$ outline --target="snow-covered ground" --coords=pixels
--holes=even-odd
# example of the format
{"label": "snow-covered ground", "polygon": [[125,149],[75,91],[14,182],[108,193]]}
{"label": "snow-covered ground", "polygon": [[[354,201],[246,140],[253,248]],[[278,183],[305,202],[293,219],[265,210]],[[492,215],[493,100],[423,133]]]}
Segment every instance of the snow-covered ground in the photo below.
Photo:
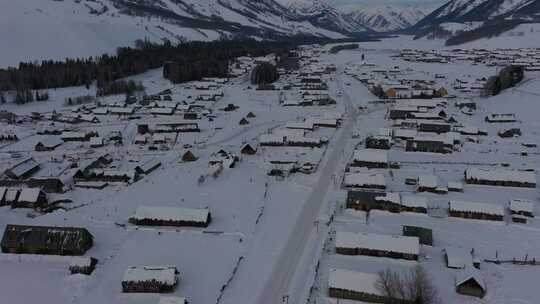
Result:
{"label": "snow-covered ground", "polygon": [[[533,218],[526,224],[512,224],[507,213],[503,222],[437,217],[424,214],[372,211],[367,219],[365,212],[344,209],[346,190],[341,187],[343,176],[355,148],[368,136],[392,125],[386,118],[387,104],[371,104],[376,99],[363,84],[345,73],[346,68],[364,61],[388,68],[399,66],[408,77],[433,79],[435,74],[446,75],[437,83],[451,88],[453,79],[465,77],[475,78],[493,75],[495,68],[465,63],[443,64],[405,62],[395,56],[404,48],[426,49],[437,48],[437,42],[401,37],[362,44],[359,50],[319,55],[320,64],[335,65],[336,71],[324,76],[336,105],[303,107],[284,107],[279,104],[280,91],[255,91],[245,77],[233,79],[222,87],[224,98],[207,105],[217,116],[211,121],[206,118],[197,120],[202,132],[167,136],[166,150],[150,151],[147,145],[134,144],[138,122],[151,124],[183,120],[181,116],[157,117],[141,111],[138,119],[128,120],[111,115],[99,116],[100,123],[80,123],[77,128],[106,134],[115,130],[123,131],[124,145],[89,149],[87,144],[65,143],[54,152],[35,152],[33,146],[45,136],[35,134],[49,122],[27,122],[11,127],[20,137],[19,142],[0,144],[0,168],[5,169],[15,162],[14,155],[30,156],[47,165],[44,169],[53,171],[70,159],[84,161],[109,152],[117,169],[129,169],[144,159],[157,158],[163,165],[132,184],[114,183],[102,190],[75,188],[63,194],[50,194],[50,199],[71,199],[65,210],[29,217],[30,210],[0,207],[0,232],[9,224],[20,224],[85,227],[95,236],[94,246],[85,254],[100,260],[92,276],[69,275],[69,257],[0,254],[0,297],[12,303],[158,303],[159,296],[154,294],[122,294],[121,287],[122,274],[129,266],[172,265],[178,267],[180,282],[173,295],[187,298],[190,303],[304,303],[338,303],[328,296],[328,274],[331,267],[373,273],[386,269],[405,270],[417,264],[425,266],[439,292],[443,303],[537,303],[536,280],[540,275],[540,267],[481,263],[481,271],[487,286],[487,296],[481,300],[456,294],[454,287],[455,270],[446,268],[441,250],[449,246],[473,249],[480,259],[539,257],[540,222]],[[538,190],[465,185],[463,193],[436,194],[415,192],[415,188],[404,184],[405,178],[426,174],[436,175],[440,185],[463,181],[463,172],[468,168],[492,168],[504,163],[515,169],[537,169],[540,164],[539,148],[524,148],[522,142],[539,144],[540,124],[537,119],[540,79],[538,73],[527,73],[525,81],[518,87],[491,98],[473,97],[479,107],[472,117],[460,112],[450,99],[445,110],[460,123],[487,131],[489,136],[470,136],[459,150],[451,154],[413,153],[396,146],[388,153],[389,160],[400,163],[400,169],[373,169],[371,173],[384,174],[389,191],[425,197],[431,210],[444,210],[451,199],[505,206],[512,199],[531,200],[538,213]],[[401,236],[401,225],[416,225],[433,229],[434,246],[421,246],[419,262],[399,261],[386,258],[335,255],[335,231],[364,232]],[[340,129],[320,128],[306,133],[309,138],[329,138],[329,143],[319,148],[259,147],[256,155],[240,155],[240,148],[247,142],[256,146],[260,135],[282,131],[287,123],[336,113],[344,115]],[[138,227],[127,222],[140,206],[207,208],[213,216],[209,228]],[[51,101],[18,106],[13,104],[0,105],[0,109],[24,115],[34,112],[69,112],[76,107],[65,105],[65,97],[96,93],[94,89],[67,88],[50,91]],[[163,79],[159,69],[132,78],[143,82],[149,95],[170,88],[173,100],[186,101],[198,93],[191,84],[175,85]],[[269,159],[293,157],[316,164],[316,171],[311,174],[295,173],[280,179],[268,176]],[[209,176],[201,183],[198,177],[209,175],[209,163],[220,148],[241,156],[235,168],[226,168],[216,179]],[[514,113],[519,121],[509,125],[491,124],[483,120],[489,113]],[[496,132],[511,127],[520,127],[522,137],[501,139]],[[199,160],[190,163],[179,160],[189,146]],[[245,125],[238,124],[250,111],[256,115]],[[301,98],[297,88],[286,93],[293,98]],[[240,107],[234,111],[222,111],[229,103]],[[103,102],[121,100],[123,96],[112,96]],[[289,75],[280,82],[286,83],[295,77]]]}

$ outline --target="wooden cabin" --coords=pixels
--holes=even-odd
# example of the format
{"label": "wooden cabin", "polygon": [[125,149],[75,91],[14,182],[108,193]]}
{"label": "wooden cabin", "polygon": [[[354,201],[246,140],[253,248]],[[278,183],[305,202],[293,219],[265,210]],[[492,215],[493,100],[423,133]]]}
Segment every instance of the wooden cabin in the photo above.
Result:
{"label": "wooden cabin", "polygon": [[42,190],[38,188],[22,188],[18,197],[16,201],[11,204],[12,208],[41,208],[46,206],[48,202],[46,194]]}
{"label": "wooden cabin", "polygon": [[483,203],[472,202],[456,201],[449,201],[449,215],[452,217],[458,217],[468,219],[493,220],[491,221],[503,221],[505,213],[503,207],[499,205],[495,204]]}
{"label": "wooden cabin", "polygon": [[241,154],[252,155],[256,154],[257,150],[257,149],[252,146],[248,142],[241,147],[240,152]]}
{"label": "wooden cabin", "polygon": [[475,269],[471,267],[468,267],[456,273],[455,288],[456,292],[460,294],[481,298],[485,296],[487,291],[486,286],[480,273]]}
{"label": "wooden cabin", "polygon": [[36,172],[40,169],[40,165],[32,157],[18,163],[4,172],[5,175],[12,179],[19,180],[23,180],[28,178],[32,176]]}
{"label": "wooden cabin", "polygon": [[465,180],[467,184],[487,185],[492,186],[515,187],[532,188],[536,188],[536,176],[535,172],[527,171],[510,170],[500,169],[493,169],[472,168],[465,170]]}
{"label": "wooden cabin", "polygon": [[185,162],[193,162],[197,160],[198,160],[198,156],[197,158],[190,150],[187,150],[182,156],[182,161]]}
{"label": "wooden cabin", "polygon": [[7,225],[2,239],[1,246],[2,252],[7,253],[42,254],[49,255],[82,255],[93,246],[93,237],[86,228],[64,227],[30,226],[24,225]]}

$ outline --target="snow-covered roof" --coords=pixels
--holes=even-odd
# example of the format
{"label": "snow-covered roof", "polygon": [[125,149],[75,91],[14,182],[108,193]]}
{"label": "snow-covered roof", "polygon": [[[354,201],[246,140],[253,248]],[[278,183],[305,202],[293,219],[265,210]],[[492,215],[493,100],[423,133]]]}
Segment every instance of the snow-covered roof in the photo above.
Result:
{"label": "snow-covered roof", "polygon": [[169,285],[175,285],[178,280],[176,267],[172,266],[135,266],[127,269],[124,274],[123,278],[123,282],[143,282],[150,281],[154,280],[161,283]]}
{"label": "snow-covered roof", "polygon": [[72,257],[69,263],[70,268],[71,267],[91,267],[92,263],[92,259],[89,257]]}
{"label": "snow-covered roof", "polygon": [[330,269],[329,276],[329,288],[332,288],[357,292],[375,295],[382,296],[382,293],[378,290],[376,286],[378,279],[378,275],[369,273],[357,272],[348,270],[340,269]]}
{"label": "snow-covered roof", "polygon": [[19,196],[18,201],[23,202],[34,203],[38,201],[39,195],[41,191],[39,188],[23,188]]}
{"label": "snow-covered roof", "polygon": [[468,266],[472,266],[472,257],[471,252],[463,248],[455,247],[446,247],[444,250],[446,254],[447,260],[447,266],[451,268],[458,268],[462,269]]}
{"label": "snow-covered roof", "polygon": [[82,132],[67,131],[63,131],[65,132],[62,132],[61,137],[63,139],[77,139],[84,138],[86,137],[86,133]]}
{"label": "snow-covered roof", "polygon": [[408,207],[415,207],[428,208],[428,202],[427,198],[421,196],[409,195],[402,195],[401,198],[401,205]]}
{"label": "snow-covered roof", "polygon": [[369,185],[378,186],[386,186],[385,177],[381,174],[359,173],[353,173],[345,175],[344,184],[347,186],[358,187],[371,186]]}
{"label": "snow-covered roof", "polygon": [[471,169],[467,169],[465,173],[466,179],[473,179],[489,181],[498,182],[510,181],[524,183],[529,183],[536,184],[536,176],[535,172],[513,170],[495,169],[469,168]]}
{"label": "snow-covered roof", "polygon": [[384,235],[380,234],[366,233],[342,232],[338,231],[336,234],[336,247],[343,248],[360,248],[392,252],[418,255],[420,250],[419,240],[418,237]]}
{"label": "snow-covered roof", "polygon": [[461,189],[462,191],[463,187],[463,184],[460,182],[451,182],[453,181],[447,183],[449,184],[447,185],[448,189]]}
{"label": "snow-covered roof", "polygon": [[388,152],[384,150],[370,149],[364,149],[360,150],[355,150],[353,156],[353,160],[358,162],[379,163],[388,163]]}
{"label": "snow-covered roof", "polygon": [[461,201],[450,201],[449,206],[450,210],[457,211],[465,212],[480,213],[496,215],[504,216],[505,213],[503,207],[499,205],[486,203],[471,202]]}
{"label": "snow-covered roof", "polygon": [[63,142],[59,137],[55,136],[48,136],[38,142],[38,144],[40,143],[45,147],[49,148],[53,148],[58,146],[62,144]]}
{"label": "snow-covered roof", "polygon": [[191,208],[171,207],[158,207],[142,206],[137,208],[136,212],[131,218],[138,220],[148,219],[168,221],[181,221],[202,222],[204,223],[208,221],[209,211],[206,209],[195,209]]}
{"label": "snow-covered roof", "polygon": [[17,177],[21,176],[27,172],[39,166],[39,165],[33,158],[29,158],[17,164],[10,169],[9,170],[11,173]]}
{"label": "snow-covered roof", "polygon": [[[517,212],[521,211],[533,213],[534,211],[534,205],[532,201],[518,199],[514,199],[510,201],[510,210]],[[1,191],[0,193],[0,198],[1,196]]]}
{"label": "snow-covered roof", "polygon": [[464,269],[457,272],[456,274],[455,287],[459,286],[467,281],[471,279],[474,279],[481,287],[484,291],[486,290],[486,286],[481,273],[475,268],[473,267],[465,267]]}
{"label": "snow-covered roof", "polygon": [[186,298],[180,297],[175,297],[169,296],[163,297],[164,296],[160,297],[158,304],[187,304],[187,302]]}
{"label": "snow-covered roof", "polygon": [[284,142],[284,137],[279,135],[268,134],[264,134],[259,137],[259,143],[262,144],[283,144]]}
{"label": "snow-covered roof", "polygon": [[437,176],[433,175],[420,175],[418,179],[418,185],[419,187],[432,188],[436,188],[438,185]]}

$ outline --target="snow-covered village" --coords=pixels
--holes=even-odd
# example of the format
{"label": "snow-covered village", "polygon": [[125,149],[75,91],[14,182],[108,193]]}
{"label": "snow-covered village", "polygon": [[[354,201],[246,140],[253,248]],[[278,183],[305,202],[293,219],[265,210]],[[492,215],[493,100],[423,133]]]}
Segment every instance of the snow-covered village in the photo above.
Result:
{"label": "snow-covered village", "polygon": [[[505,44],[504,35],[454,46],[401,33],[366,39],[322,40],[283,44],[279,41],[211,42],[160,45],[145,40],[138,48],[118,50],[117,55],[85,60],[46,61],[0,67],[0,303],[240,304],[353,304],[357,303],[474,304],[539,303],[535,287],[540,276],[540,222],[534,217],[540,209],[537,181],[540,162],[540,105],[540,45],[531,24],[522,35],[508,35],[509,42],[532,35],[527,43]],[[439,24],[447,29],[457,24]]]}

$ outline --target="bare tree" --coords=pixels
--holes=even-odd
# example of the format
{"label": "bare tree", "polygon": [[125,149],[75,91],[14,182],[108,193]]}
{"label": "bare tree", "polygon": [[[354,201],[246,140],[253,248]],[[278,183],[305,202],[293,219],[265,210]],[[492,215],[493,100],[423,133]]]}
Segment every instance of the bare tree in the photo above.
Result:
{"label": "bare tree", "polygon": [[420,265],[419,265],[407,272],[401,273],[387,269],[378,273],[379,277],[375,287],[387,298],[387,303],[414,304],[437,304],[440,302],[438,296],[436,288],[432,283],[430,277]]}

